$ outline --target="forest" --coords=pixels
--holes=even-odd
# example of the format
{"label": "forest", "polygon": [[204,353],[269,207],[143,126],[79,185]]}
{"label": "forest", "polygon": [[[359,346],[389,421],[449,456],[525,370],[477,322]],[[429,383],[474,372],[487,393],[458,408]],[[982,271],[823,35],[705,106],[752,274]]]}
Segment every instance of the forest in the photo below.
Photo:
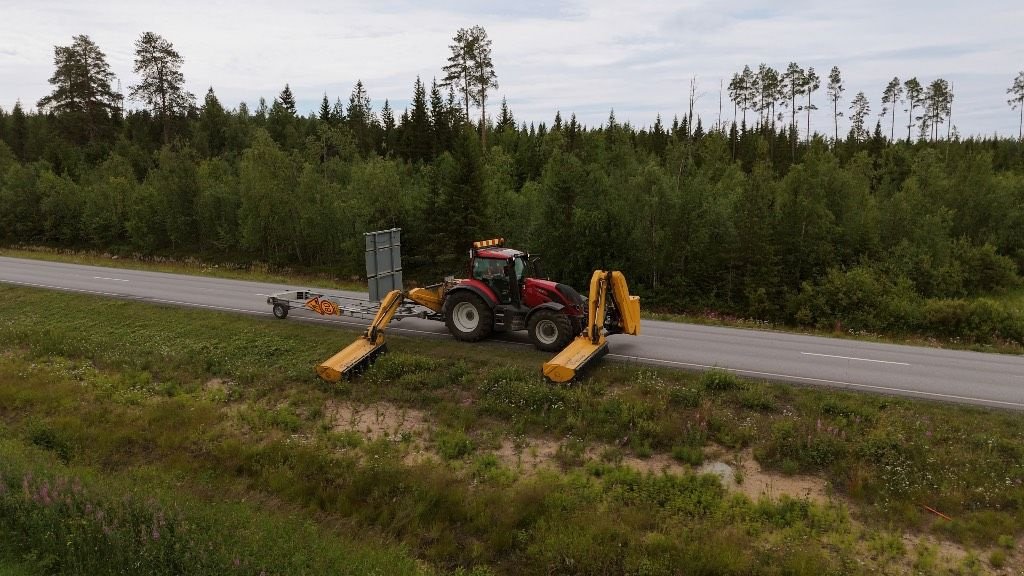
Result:
{"label": "forest", "polygon": [[[130,88],[130,99],[143,105],[127,109],[100,48],[86,35],[55,49],[53,91],[28,112],[20,102],[10,111],[0,110],[0,243],[102,251],[122,255],[194,257],[213,262],[264,265],[352,278],[363,273],[362,232],[401,226],[406,278],[423,284],[464,269],[464,255],[471,241],[503,235],[511,245],[542,256],[543,274],[580,287],[594,268],[622,269],[650,311],[718,313],[801,326],[885,333],[921,333],[970,341],[1024,343],[1024,314],[1000,297],[1019,287],[1024,266],[1024,146],[1019,138],[962,138],[952,126],[949,108],[954,98],[947,81],[892,80],[881,99],[881,113],[873,117],[863,91],[846,104],[839,68],[829,74],[822,108],[849,114],[850,130],[844,136],[836,126],[812,127],[809,114],[822,79],[793,63],[783,72],[746,66],[727,86],[734,120],[707,122],[690,109],[669,122],[658,117],[645,127],[618,121],[613,110],[604,124],[588,127],[555,111],[551,123],[518,123],[507,102],[487,108],[497,83],[485,31],[477,26],[456,34],[443,79],[414,79],[409,109],[373,108],[366,87],[358,81],[347,101],[325,95],[318,112],[301,115],[288,84],[269,104],[226,106],[211,87],[200,100],[184,89],[180,55],[163,37],[145,32],[136,44],[135,71],[141,80]],[[1007,91],[1011,107],[1024,104],[1024,71]]]}

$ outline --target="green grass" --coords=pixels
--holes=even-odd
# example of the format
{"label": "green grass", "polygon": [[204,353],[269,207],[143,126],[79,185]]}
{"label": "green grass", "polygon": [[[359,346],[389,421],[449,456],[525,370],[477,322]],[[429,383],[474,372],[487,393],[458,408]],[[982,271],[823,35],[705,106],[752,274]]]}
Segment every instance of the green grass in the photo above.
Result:
{"label": "green grass", "polygon": [[[681,565],[696,574],[867,573],[879,566],[865,556],[916,558],[916,550],[900,550],[885,533],[918,531],[963,544],[988,560],[992,542],[1013,542],[1024,533],[1024,435],[1020,414],[748,381],[720,371],[700,375],[608,362],[596,366],[581,383],[550,385],[538,375],[547,354],[493,343],[461,344],[448,339],[388,338],[391,350],[360,378],[334,386],[317,380],[311,367],[355,338],[355,333],[328,327],[0,286],[0,519],[0,536],[18,534],[15,556],[0,549],[0,563],[44,573],[103,573],[120,553],[190,573],[217,573],[238,556],[251,573],[410,571],[516,574],[676,573]],[[829,505],[791,499],[753,501],[729,492],[712,476],[645,474],[622,465],[623,456],[666,455],[691,466],[713,451],[750,451],[768,470],[823,476],[841,499]],[[382,402],[427,414],[430,430],[418,438],[379,440],[333,429],[329,405],[347,402],[370,406]],[[43,506],[31,496],[63,479],[83,485],[91,505],[117,510],[127,537],[105,538],[102,525],[83,523],[79,500],[62,507]],[[498,443],[540,437],[559,442],[554,467],[534,473],[519,472],[494,456]],[[168,549],[133,537],[161,514],[190,529]],[[68,555],[53,534],[86,534],[96,546]],[[269,534],[280,527],[303,536],[276,543]],[[603,447],[600,459],[587,458],[587,446]],[[954,520],[940,520],[921,506],[938,509]],[[428,452],[423,459],[409,459],[414,449]],[[28,498],[21,482],[32,472]],[[1019,552],[1006,549],[1007,563]]]}

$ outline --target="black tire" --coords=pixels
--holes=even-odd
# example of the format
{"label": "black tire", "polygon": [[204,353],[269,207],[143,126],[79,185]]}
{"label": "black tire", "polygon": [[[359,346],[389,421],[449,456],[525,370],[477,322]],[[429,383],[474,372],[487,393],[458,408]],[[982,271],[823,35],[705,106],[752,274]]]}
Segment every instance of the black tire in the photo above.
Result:
{"label": "black tire", "polygon": [[477,295],[467,291],[458,291],[446,298],[444,305],[444,316],[446,325],[450,333],[458,340],[468,342],[474,342],[484,339],[493,331],[493,310]]}
{"label": "black tire", "polygon": [[284,319],[288,316],[289,308],[288,306],[282,303],[275,303],[273,306],[273,313],[276,318],[280,319]]}
{"label": "black tire", "polygon": [[575,335],[572,329],[572,323],[566,315],[553,310],[544,309],[536,312],[531,316],[528,325],[528,333],[531,341],[537,349],[548,352],[557,352],[562,350],[571,342]]}

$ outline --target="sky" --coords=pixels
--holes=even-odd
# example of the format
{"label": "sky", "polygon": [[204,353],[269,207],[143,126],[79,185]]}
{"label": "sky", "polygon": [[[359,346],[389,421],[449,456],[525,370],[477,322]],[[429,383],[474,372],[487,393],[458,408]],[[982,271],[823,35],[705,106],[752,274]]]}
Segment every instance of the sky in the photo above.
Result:
{"label": "sky", "polygon": [[[495,112],[505,96],[518,122],[551,122],[557,110],[590,126],[605,123],[612,109],[618,121],[649,127],[659,113],[666,123],[686,110],[690,82],[695,78],[699,97],[696,109],[706,127],[718,122],[720,87],[747,64],[755,69],[761,61],[782,71],[791,60],[826,77],[832,66],[839,66],[847,88],[839,107],[845,113],[856,92],[863,90],[871,102],[872,124],[882,108],[881,95],[889,79],[916,77],[924,84],[940,77],[950,81],[954,90],[953,124],[961,135],[1016,135],[1019,115],[1008,106],[1006,90],[1024,67],[1024,2],[1009,0],[906,0],[897,4],[886,0],[861,0],[854,2],[680,0],[675,2],[518,0],[513,2],[380,0],[367,2],[248,0],[103,1],[0,0],[0,106],[9,111],[19,98],[28,109],[50,91],[54,45],[70,45],[73,35],[88,34],[104,51],[125,92],[138,80],[133,71],[133,43],[143,32],[152,31],[171,41],[184,59],[186,86],[201,99],[210,86],[228,109],[245,100],[252,107],[262,95],[269,102],[289,83],[302,113],[316,109],[323,95],[346,102],[356,80],[361,78],[378,111],[386,97],[398,112],[408,106],[417,74],[428,86],[446,62],[456,30],[480,24],[489,34],[499,84],[487,109]],[[812,129],[832,132],[824,85],[813,102],[821,109],[812,116]],[[722,121],[732,121],[734,107],[722,93]],[[898,109],[897,135],[907,124],[902,104]],[[843,117],[839,129],[844,135],[849,125]]]}

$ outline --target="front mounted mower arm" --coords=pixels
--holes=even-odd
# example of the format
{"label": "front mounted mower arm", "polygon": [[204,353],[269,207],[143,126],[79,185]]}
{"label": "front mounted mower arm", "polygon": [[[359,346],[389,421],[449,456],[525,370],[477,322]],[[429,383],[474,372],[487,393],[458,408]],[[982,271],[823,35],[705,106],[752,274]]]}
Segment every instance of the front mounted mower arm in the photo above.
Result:
{"label": "front mounted mower arm", "polygon": [[609,271],[595,270],[591,278],[587,322],[582,331],[571,343],[550,361],[544,364],[543,373],[549,379],[555,382],[566,382],[573,379],[588,363],[608,353],[606,334],[621,333],[632,335],[640,335],[640,300],[638,296],[630,295],[624,275],[618,271]]}

